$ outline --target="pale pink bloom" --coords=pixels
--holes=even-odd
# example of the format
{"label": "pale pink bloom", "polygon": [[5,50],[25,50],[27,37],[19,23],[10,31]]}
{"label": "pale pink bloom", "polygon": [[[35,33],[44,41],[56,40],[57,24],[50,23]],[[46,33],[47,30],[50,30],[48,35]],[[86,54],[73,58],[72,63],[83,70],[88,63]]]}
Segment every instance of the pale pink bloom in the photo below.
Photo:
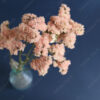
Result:
{"label": "pale pink bloom", "polygon": [[11,55],[14,55],[12,54],[17,55],[18,55],[18,51],[24,51],[25,46],[26,45],[21,42],[22,41],[11,40],[13,41],[8,41],[11,43],[6,42],[8,43],[8,47],[7,47],[10,51]]}
{"label": "pale pink bloom", "polygon": [[78,23],[73,21],[74,20],[70,20],[70,24],[72,25],[72,32],[76,33],[75,34],[80,36],[84,34],[84,25]]}
{"label": "pale pink bloom", "polygon": [[55,61],[53,63],[54,67],[58,67],[59,68],[59,72],[63,75],[67,74],[69,66],[71,63],[71,61],[69,60],[64,60],[63,62],[59,62]]}
{"label": "pale pink bloom", "polygon": [[64,54],[65,52],[64,44],[55,44],[51,45],[51,46],[49,50],[51,53],[53,57],[53,59],[61,62],[61,61],[65,60]]}
{"label": "pale pink bloom", "polygon": [[59,11],[58,16],[52,16],[50,17],[50,21],[48,23],[48,29],[47,27],[48,32],[51,32],[49,33],[60,35],[62,33],[70,32],[69,31],[72,27],[73,26],[69,23],[70,17],[70,10],[66,5],[62,4]]}
{"label": "pale pink bloom", "polygon": [[60,32],[61,33],[65,33],[73,27],[69,24],[69,20],[65,19],[67,18],[56,16],[52,16],[50,19],[55,25]]}
{"label": "pale pink bloom", "polygon": [[17,38],[19,34],[19,31],[17,27],[11,29],[7,26],[9,26],[9,22],[8,21],[4,21],[0,26],[1,32],[0,37],[5,38],[4,41],[5,39],[8,40],[13,38],[17,40],[19,40]]}
{"label": "pale pink bloom", "polygon": [[30,26],[31,28],[42,31],[46,31],[47,27],[47,26],[45,22],[45,18],[43,17],[38,17],[34,14],[28,13],[29,14],[24,14],[22,18],[22,22]]}
{"label": "pale pink bloom", "polygon": [[33,43],[39,41],[39,40],[41,36],[40,37],[40,32],[38,30],[34,29],[33,29],[27,25],[23,23],[22,22],[19,26],[19,30],[21,34],[19,34],[19,38],[23,38],[21,39],[30,43]]}
{"label": "pale pink bloom", "polygon": [[24,44],[20,41],[16,41],[16,40],[12,38],[13,39],[6,40],[2,42],[0,40],[0,46],[2,49],[5,48],[9,50],[11,55],[18,55],[18,51],[24,51],[25,45],[26,44]]}
{"label": "pale pink bloom", "polygon": [[66,46],[71,49],[75,48],[76,36],[76,34],[72,33],[64,33],[66,34],[62,34],[58,37],[58,41],[60,41]]}
{"label": "pale pink bloom", "polygon": [[9,50],[11,55],[17,55],[18,53],[18,51],[24,51],[25,46],[26,45],[21,42],[22,41],[17,40],[17,36],[16,31],[13,30],[15,29],[9,29],[8,26],[9,22],[8,21],[4,21],[1,25],[0,30],[1,28],[0,37],[0,49],[1,49],[5,48]]}
{"label": "pale pink bloom", "polygon": [[29,21],[32,20],[37,17],[35,14],[27,13],[23,15],[22,18],[22,22],[26,24],[28,24]]}
{"label": "pale pink bloom", "polygon": [[71,16],[70,13],[70,9],[67,5],[63,4],[62,4],[59,10],[58,16],[66,18],[68,20],[69,20]]}
{"label": "pale pink bloom", "polygon": [[1,23],[3,24],[0,25],[0,30],[1,34],[0,35],[2,36],[9,37],[10,31],[9,27],[8,29],[9,21],[5,21]]}
{"label": "pale pink bloom", "polygon": [[48,73],[48,70],[51,64],[52,64],[52,60],[50,56],[48,57],[42,56],[39,58],[33,59],[31,63],[30,64],[31,67],[35,70],[37,70],[40,76],[43,76]]}
{"label": "pale pink bloom", "polygon": [[52,21],[49,21],[48,24],[48,28],[47,29],[49,33],[50,31],[50,33],[59,35],[60,33],[59,29],[58,29]]}
{"label": "pale pink bloom", "polygon": [[28,25],[34,29],[36,29],[42,31],[46,31],[47,27],[46,23],[45,22],[45,18],[43,17],[37,17],[33,19],[28,22]]}
{"label": "pale pink bloom", "polygon": [[41,37],[38,42],[35,43],[35,49],[34,50],[35,56],[42,56],[40,55],[44,56],[48,56],[48,50],[50,46],[49,42],[50,44],[50,39],[51,39],[49,34],[45,33],[44,32],[41,36]]}

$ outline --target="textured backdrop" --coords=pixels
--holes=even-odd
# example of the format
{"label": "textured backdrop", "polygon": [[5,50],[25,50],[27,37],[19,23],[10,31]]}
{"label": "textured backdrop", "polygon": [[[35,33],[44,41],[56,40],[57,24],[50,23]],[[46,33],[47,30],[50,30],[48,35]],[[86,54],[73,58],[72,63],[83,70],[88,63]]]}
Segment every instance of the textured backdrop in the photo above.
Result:
{"label": "textured backdrop", "polygon": [[68,74],[64,76],[61,76],[57,69],[51,67],[48,74],[44,77],[39,77],[37,73],[33,71],[33,74],[34,80],[31,88],[27,90],[23,91],[18,91],[12,88],[8,80],[9,75],[10,71],[8,50],[0,51],[0,100],[100,100],[100,0],[0,0],[0,23],[3,21],[8,19],[11,23],[11,27],[16,26],[21,20],[21,18],[22,14],[27,13],[34,13],[38,15],[39,16],[45,16],[46,20],[47,21],[48,21],[50,16],[52,15],[56,15],[59,7],[61,3],[65,3],[71,8],[71,12],[72,18],[76,21],[81,23],[85,25],[86,31],[84,36],[80,37],[77,38],[76,48],[73,50],[67,50],[66,54],[70,60],[71,58],[72,64],[71,66],[70,66]]}

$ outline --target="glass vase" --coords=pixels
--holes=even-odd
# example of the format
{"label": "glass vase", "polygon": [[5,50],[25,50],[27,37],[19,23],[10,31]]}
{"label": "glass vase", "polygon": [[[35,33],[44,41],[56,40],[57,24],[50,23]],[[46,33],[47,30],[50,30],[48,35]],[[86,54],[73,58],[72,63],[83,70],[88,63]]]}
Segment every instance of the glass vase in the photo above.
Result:
{"label": "glass vase", "polygon": [[27,67],[22,64],[19,64],[18,62],[13,59],[11,59],[10,62],[11,72],[10,73],[9,80],[12,86],[15,88],[19,90],[24,90],[30,87],[32,83],[33,79],[33,77],[32,73],[30,69],[26,68]]}
{"label": "glass vase", "polygon": [[30,87],[33,79],[33,76],[31,70],[24,68],[23,70],[19,71],[12,70],[10,73],[9,82],[10,80],[11,85],[15,88],[19,90],[24,90]]}

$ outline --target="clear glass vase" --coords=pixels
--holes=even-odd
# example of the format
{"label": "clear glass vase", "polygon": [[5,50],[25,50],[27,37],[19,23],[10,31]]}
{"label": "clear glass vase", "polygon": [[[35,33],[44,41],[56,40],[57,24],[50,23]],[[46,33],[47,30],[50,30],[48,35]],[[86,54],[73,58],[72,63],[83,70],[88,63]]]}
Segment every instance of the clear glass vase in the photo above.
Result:
{"label": "clear glass vase", "polygon": [[24,69],[21,71],[17,71],[19,72],[12,70],[10,73],[10,75],[9,80],[12,86],[17,89],[19,90],[23,90],[29,88],[31,85],[33,78],[31,71],[31,70]]}
{"label": "clear glass vase", "polygon": [[[33,79],[33,76],[31,70],[24,67],[21,68],[23,69],[18,70],[18,67],[14,60],[13,60],[10,65],[11,65],[12,69],[10,73],[9,80],[12,86],[17,89],[20,90],[24,90],[30,87],[32,83]],[[13,65],[12,63],[13,61]]]}

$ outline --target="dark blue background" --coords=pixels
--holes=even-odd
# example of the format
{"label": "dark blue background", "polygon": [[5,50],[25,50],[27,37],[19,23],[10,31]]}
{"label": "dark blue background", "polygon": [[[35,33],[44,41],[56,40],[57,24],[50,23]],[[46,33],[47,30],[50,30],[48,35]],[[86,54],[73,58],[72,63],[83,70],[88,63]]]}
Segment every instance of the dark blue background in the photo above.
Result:
{"label": "dark blue background", "polygon": [[59,70],[52,67],[51,68],[48,74],[44,77],[39,77],[36,71],[33,73],[34,79],[34,81],[31,88],[27,90],[23,91],[18,91],[12,88],[8,81],[9,73],[10,73],[10,69],[8,57],[8,50],[0,51],[0,100],[100,100],[100,0],[0,0],[0,23],[3,21],[8,19],[11,23],[11,27],[16,26],[21,20],[21,18],[22,14],[27,13],[34,13],[38,15],[39,16],[45,16],[46,20],[47,21],[48,21],[50,16],[52,15],[56,15],[59,7],[62,3],[66,3],[71,8],[71,12],[72,18],[76,21],[80,22],[85,25],[86,31],[84,36],[80,37],[77,38],[76,48],[73,50],[67,50],[66,54],[68,59],[71,59],[72,63],[72,65],[70,66],[68,74],[65,76],[61,76],[58,71]]}

